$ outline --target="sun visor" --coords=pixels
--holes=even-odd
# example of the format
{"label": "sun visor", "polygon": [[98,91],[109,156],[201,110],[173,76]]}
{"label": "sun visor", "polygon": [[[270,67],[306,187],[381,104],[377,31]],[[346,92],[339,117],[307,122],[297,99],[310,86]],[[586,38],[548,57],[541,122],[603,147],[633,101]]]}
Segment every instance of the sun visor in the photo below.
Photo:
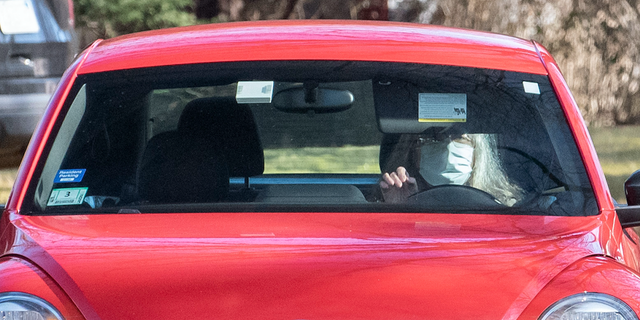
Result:
{"label": "sun visor", "polygon": [[384,133],[420,133],[435,127],[445,129],[453,126],[462,128],[468,125],[468,98],[466,93],[449,93],[435,92],[420,88],[414,84],[402,81],[380,81],[376,80],[373,84],[374,97],[377,119],[380,131]]}

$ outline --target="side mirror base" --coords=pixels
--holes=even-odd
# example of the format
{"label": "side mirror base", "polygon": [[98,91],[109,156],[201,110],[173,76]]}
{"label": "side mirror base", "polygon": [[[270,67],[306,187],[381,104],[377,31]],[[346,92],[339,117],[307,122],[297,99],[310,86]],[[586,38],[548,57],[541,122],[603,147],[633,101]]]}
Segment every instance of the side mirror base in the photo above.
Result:
{"label": "side mirror base", "polygon": [[627,204],[630,206],[640,205],[640,169],[631,175],[624,183],[624,187]]}
{"label": "side mirror base", "polygon": [[623,228],[635,227],[640,226],[640,205],[636,205],[632,206],[620,206],[615,209],[619,219]]}

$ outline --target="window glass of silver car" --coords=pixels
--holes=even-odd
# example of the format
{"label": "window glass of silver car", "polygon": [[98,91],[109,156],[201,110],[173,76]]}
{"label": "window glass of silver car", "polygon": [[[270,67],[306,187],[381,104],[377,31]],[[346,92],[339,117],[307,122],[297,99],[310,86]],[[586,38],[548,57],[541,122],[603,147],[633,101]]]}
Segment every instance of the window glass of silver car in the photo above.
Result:
{"label": "window glass of silver car", "polygon": [[73,25],[73,3],[69,0],[0,0],[0,167],[17,166],[33,132],[44,111],[50,97],[57,85],[60,78],[78,51],[78,44]]}

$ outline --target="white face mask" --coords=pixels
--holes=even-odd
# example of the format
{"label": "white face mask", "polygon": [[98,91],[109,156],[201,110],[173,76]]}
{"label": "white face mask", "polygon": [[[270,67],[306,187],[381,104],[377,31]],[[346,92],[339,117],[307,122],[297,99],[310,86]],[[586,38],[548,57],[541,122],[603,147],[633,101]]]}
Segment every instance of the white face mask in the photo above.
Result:
{"label": "white face mask", "polygon": [[448,141],[443,142],[427,143],[421,147],[420,173],[429,184],[434,186],[448,184],[462,185],[468,180],[472,172],[473,154],[474,148],[470,145],[454,141],[448,142]]}

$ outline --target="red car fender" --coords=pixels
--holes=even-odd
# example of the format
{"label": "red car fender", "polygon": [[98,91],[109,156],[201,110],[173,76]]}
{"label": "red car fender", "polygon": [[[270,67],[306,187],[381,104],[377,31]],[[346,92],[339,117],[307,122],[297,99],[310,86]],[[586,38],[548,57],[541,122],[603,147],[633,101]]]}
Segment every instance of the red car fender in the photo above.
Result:
{"label": "red car fender", "polygon": [[636,314],[640,314],[640,292],[636,289],[640,287],[640,276],[636,272],[608,257],[598,256],[592,256],[580,260],[571,265],[559,274],[535,297],[518,318],[523,319],[537,319],[552,304],[566,297],[576,294],[587,292],[608,294],[622,300],[632,308]]}
{"label": "red car fender", "polygon": [[606,254],[634,269],[636,272],[640,272],[640,267],[637,259],[640,255],[640,248],[638,238],[631,229],[624,231],[616,214],[612,196],[602,169],[594,146],[583,118],[556,62],[546,49],[537,42],[533,42],[540,58],[546,69],[571,128],[592,185],[601,214],[603,225],[602,232],[599,236],[602,247],[606,249]]}
{"label": "red car fender", "polygon": [[[0,264],[7,259],[14,259],[25,264],[37,273],[40,279],[46,279],[46,283],[55,283],[55,297],[61,294],[69,301],[73,301],[74,308],[78,313],[84,315],[79,319],[99,319],[95,311],[75,282],[61,266],[40,246],[30,237],[16,226],[14,221],[20,217],[14,210],[5,210],[0,221],[0,226],[6,225],[4,233],[0,238],[0,248],[4,248],[0,255]],[[21,284],[20,278],[25,274],[20,274],[12,275],[12,273],[8,272],[0,265],[0,292],[15,291],[29,293],[33,294],[53,303],[45,297],[36,293],[40,291],[29,292],[22,290],[19,285],[11,288],[4,287],[4,279],[9,277]],[[57,309],[58,305],[54,304]]]}
{"label": "red car fender", "polygon": [[45,300],[55,307],[66,319],[85,319],[71,300],[59,286],[46,274],[41,270],[29,262],[17,257],[4,257],[0,259],[0,292],[20,292],[33,295]]}

